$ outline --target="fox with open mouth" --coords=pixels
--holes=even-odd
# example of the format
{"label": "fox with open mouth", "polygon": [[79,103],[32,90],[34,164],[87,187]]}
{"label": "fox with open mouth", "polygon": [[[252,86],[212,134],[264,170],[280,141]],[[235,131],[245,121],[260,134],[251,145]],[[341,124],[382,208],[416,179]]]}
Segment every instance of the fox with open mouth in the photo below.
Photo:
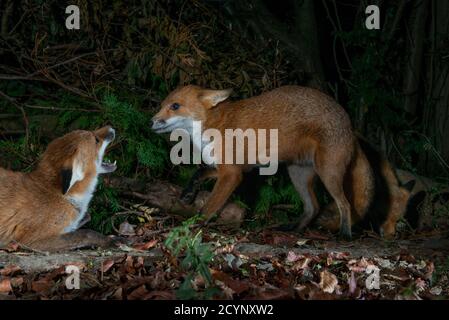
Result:
{"label": "fox with open mouth", "polygon": [[106,247],[113,244],[112,239],[91,230],[78,230],[86,219],[87,210],[96,188],[99,175],[114,172],[117,168],[116,163],[111,163],[104,161],[105,150],[115,137],[115,132],[113,128],[107,126],[95,131],[76,130],[58,138],[49,144],[40,161],[34,171],[28,173],[14,172],[0,168],[0,244],[4,245],[12,241],[16,241],[21,244],[34,249],[53,251],[67,250],[93,246]]}

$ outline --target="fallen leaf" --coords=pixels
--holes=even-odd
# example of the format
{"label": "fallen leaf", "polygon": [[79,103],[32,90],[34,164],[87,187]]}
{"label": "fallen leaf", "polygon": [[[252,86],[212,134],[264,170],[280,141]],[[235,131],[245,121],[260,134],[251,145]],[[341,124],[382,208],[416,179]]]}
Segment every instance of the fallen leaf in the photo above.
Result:
{"label": "fallen leaf", "polygon": [[115,264],[114,260],[110,259],[109,260],[103,261],[101,267],[100,271],[104,273],[105,273]]}
{"label": "fallen leaf", "polygon": [[48,281],[50,280],[43,278],[45,279],[40,279],[32,282],[31,287],[32,290],[37,293],[48,291],[52,288],[53,284],[54,284],[53,281]]}
{"label": "fallen leaf", "polygon": [[349,288],[349,293],[353,296],[357,288],[357,283],[354,272],[351,271],[351,275],[348,282]]}
{"label": "fallen leaf", "polygon": [[0,275],[5,276],[10,276],[14,274],[15,274],[21,270],[21,268],[17,266],[13,265],[9,265],[0,270]]}
{"label": "fallen leaf", "polygon": [[124,221],[124,222],[120,224],[119,231],[117,232],[121,235],[130,236],[134,236],[135,234],[135,228],[134,230],[135,225],[132,225],[130,224],[126,221]]}
{"label": "fallen leaf", "polygon": [[425,276],[427,280],[428,280],[432,279],[433,273],[435,269],[434,263],[433,262],[429,262],[426,264],[425,271]]}
{"label": "fallen leaf", "polygon": [[298,239],[296,243],[297,246],[302,246],[306,244],[310,239]]}
{"label": "fallen leaf", "polygon": [[432,295],[436,295],[437,296],[441,295],[443,290],[442,289],[442,288],[438,286],[436,287],[431,288],[430,292]]}
{"label": "fallen leaf", "polygon": [[145,299],[165,300],[174,300],[176,297],[175,293],[171,291],[151,291],[146,295]]}
{"label": "fallen leaf", "polygon": [[12,288],[10,279],[7,278],[0,281],[0,293],[8,293],[12,291]]}
{"label": "fallen leaf", "polygon": [[293,270],[297,271],[307,269],[309,266],[310,261],[311,263],[311,259],[309,258],[302,258],[302,259],[296,262],[292,269]]}
{"label": "fallen leaf", "polygon": [[241,258],[236,256],[232,254],[226,254],[224,257],[224,259],[227,263],[230,268],[234,270],[239,269],[242,264],[244,263]]}
{"label": "fallen leaf", "polygon": [[130,294],[127,295],[127,299],[130,300],[143,300],[147,299],[149,292],[146,288],[145,285],[142,285],[137,288],[138,289],[133,290]]}
{"label": "fallen leaf", "polygon": [[390,270],[394,269],[394,263],[387,259],[380,258],[378,257],[374,257],[374,259],[378,264],[381,267],[385,269],[389,269]]}
{"label": "fallen leaf", "polygon": [[229,275],[221,271],[216,270],[212,270],[212,275],[214,279],[220,281],[228,287],[234,292],[239,295],[240,294],[248,290],[249,286],[248,281],[244,280],[236,280],[234,279]]}
{"label": "fallen leaf", "polygon": [[15,287],[20,287],[24,282],[24,281],[23,277],[14,277],[10,279],[11,285],[11,286],[17,288]]}
{"label": "fallen leaf", "polygon": [[420,293],[426,289],[427,288],[427,284],[426,281],[423,280],[419,278],[415,280],[415,286],[418,293]]}
{"label": "fallen leaf", "polygon": [[304,258],[305,257],[301,254],[296,254],[295,252],[291,251],[289,251],[287,257],[287,262],[291,262],[292,263]]}
{"label": "fallen leaf", "polygon": [[158,240],[156,239],[154,239],[142,244],[137,244],[133,246],[135,249],[144,251],[147,250],[151,249],[151,248],[155,247],[158,242]]}
{"label": "fallen leaf", "polygon": [[338,280],[336,276],[332,273],[326,270],[325,270],[320,273],[320,277],[321,279],[319,285],[322,290],[327,293],[331,293],[332,294],[336,289],[338,284]]}
{"label": "fallen leaf", "polygon": [[274,270],[273,264],[268,262],[264,263],[261,263],[256,265],[256,268],[259,270],[269,271],[270,272]]}
{"label": "fallen leaf", "polygon": [[247,299],[268,300],[282,300],[289,299],[293,298],[294,294],[294,290],[289,290],[281,289],[272,285],[267,283],[263,286],[252,286],[253,290],[254,291],[253,296],[247,297]]}

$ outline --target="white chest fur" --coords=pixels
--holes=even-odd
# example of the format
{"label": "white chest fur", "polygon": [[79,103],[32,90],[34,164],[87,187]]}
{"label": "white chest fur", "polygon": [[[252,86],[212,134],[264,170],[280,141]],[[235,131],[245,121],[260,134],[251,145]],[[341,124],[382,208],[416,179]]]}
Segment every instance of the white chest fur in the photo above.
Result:
{"label": "white chest fur", "polygon": [[98,177],[93,178],[88,187],[84,193],[71,195],[67,197],[67,198],[78,211],[78,216],[71,222],[72,223],[63,230],[67,233],[72,232],[78,229],[80,223],[85,216],[87,212],[89,205],[95,191],[98,181]]}
{"label": "white chest fur", "polygon": [[218,164],[219,164],[218,158],[213,154],[219,150],[214,150],[214,142],[207,139],[191,139],[193,140],[193,144],[194,152],[200,152],[200,154],[202,158],[203,163],[210,166],[214,167]]}

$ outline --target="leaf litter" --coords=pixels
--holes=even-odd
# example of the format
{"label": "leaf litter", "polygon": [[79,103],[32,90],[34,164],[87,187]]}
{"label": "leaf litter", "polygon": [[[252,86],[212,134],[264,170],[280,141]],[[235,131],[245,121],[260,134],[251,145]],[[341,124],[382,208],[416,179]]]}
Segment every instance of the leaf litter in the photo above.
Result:
{"label": "leaf litter", "polygon": [[[400,254],[384,255],[372,254],[358,255],[351,251],[358,243],[339,245],[332,237],[316,232],[301,235],[271,232],[267,230],[262,233],[241,232],[232,234],[203,227],[203,239],[212,244],[213,258],[209,266],[210,282],[203,276],[208,272],[197,274],[182,268],[183,253],[174,256],[164,245],[168,233],[145,229],[141,236],[135,236],[135,226],[122,225],[122,236],[129,235],[134,241],[117,257],[111,258],[106,255],[100,265],[72,263],[80,268],[80,289],[71,290],[66,287],[67,274],[63,265],[41,272],[25,271],[18,265],[0,265],[0,299],[115,299],[122,300],[177,299],[187,281],[192,292],[189,298],[234,299],[323,299],[327,300],[358,299],[368,300],[377,299],[445,299],[449,296],[447,262],[444,255],[433,252],[427,255],[415,256],[402,248]],[[161,250],[161,257],[156,260],[137,255],[129,255],[129,251],[147,251]],[[21,254],[21,247],[14,244],[0,250],[4,254]],[[258,244],[264,251],[238,250],[242,243],[248,248]],[[162,226],[152,224],[147,227],[156,228]]]}

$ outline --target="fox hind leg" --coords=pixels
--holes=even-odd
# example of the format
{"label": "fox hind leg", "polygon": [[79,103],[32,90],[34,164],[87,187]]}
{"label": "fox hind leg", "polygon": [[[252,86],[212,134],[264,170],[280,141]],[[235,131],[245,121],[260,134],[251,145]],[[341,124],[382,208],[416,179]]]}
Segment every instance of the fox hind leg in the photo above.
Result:
{"label": "fox hind leg", "polygon": [[313,185],[316,174],[312,166],[308,167],[296,165],[290,165],[287,169],[292,182],[295,188],[299,194],[303,202],[304,206],[304,211],[301,219],[299,224],[296,229],[301,232],[305,227],[307,227],[319,211],[319,205],[314,192]]}
{"label": "fox hind leg", "polygon": [[344,180],[346,171],[347,171],[350,160],[344,153],[334,152],[333,153],[321,154],[321,157],[318,157],[315,164],[317,173],[327,190],[334,200],[340,214],[340,237],[349,241],[352,237],[351,228],[352,224],[351,219],[351,207],[344,191]]}

